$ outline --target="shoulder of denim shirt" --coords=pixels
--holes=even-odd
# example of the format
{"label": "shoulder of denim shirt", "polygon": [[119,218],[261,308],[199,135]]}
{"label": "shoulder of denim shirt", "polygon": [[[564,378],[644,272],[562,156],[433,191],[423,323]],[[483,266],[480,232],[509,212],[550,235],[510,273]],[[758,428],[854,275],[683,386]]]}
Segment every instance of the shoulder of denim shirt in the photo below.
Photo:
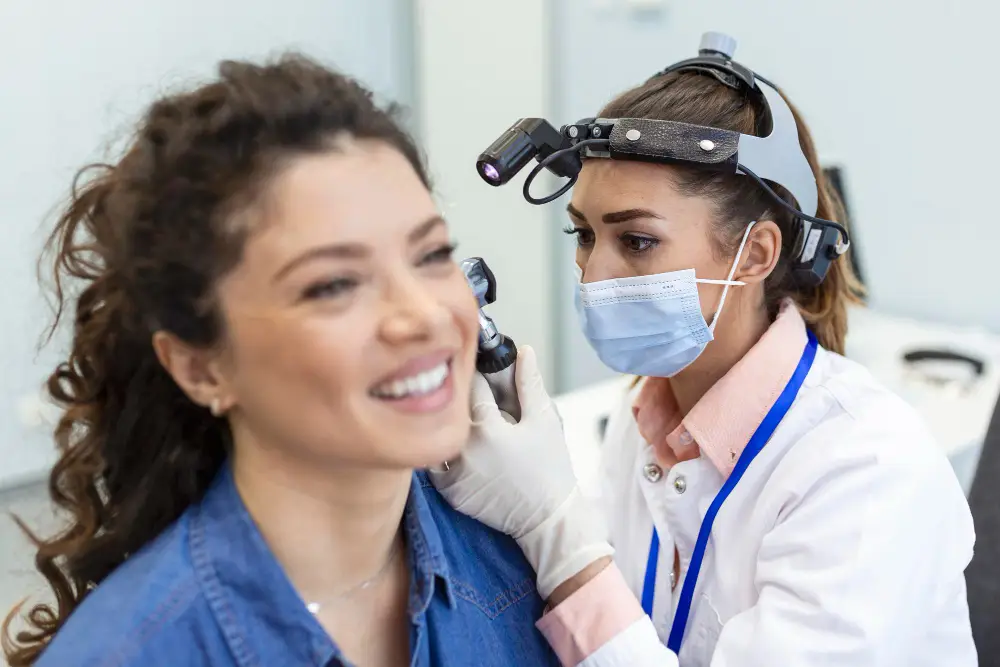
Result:
{"label": "shoulder of denim shirt", "polygon": [[537,593],[535,573],[512,538],[456,511],[444,500],[423,473],[418,473],[420,500],[413,504],[421,509],[418,514],[423,534],[430,536],[446,563],[436,569],[437,577],[446,579],[447,585],[438,586],[434,597],[425,608],[427,632],[422,641],[428,654],[437,656],[440,667],[475,665],[481,667],[509,667],[513,665],[530,665],[540,667],[559,667],[559,660],[535,625],[544,612],[545,603]]}
{"label": "shoulder of denim shirt", "polygon": [[198,667],[234,665],[225,641],[198,583],[188,549],[189,512],[137,553],[130,557],[89,594],[59,630],[37,663],[35,667],[175,667],[179,665]]}
{"label": "shoulder of denim shirt", "polygon": [[[437,491],[424,473],[418,473],[417,477],[426,502],[427,518],[432,520],[440,537],[441,548],[448,561],[447,574],[450,594],[455,598],[475,605],[491,619],[496,619],[512,608],[519,607],[522,616],[540,617],[545,607],[536,590],[535,574],[516,542],[511,537],[493,529],[453,509]],[[533,625],[529,624],[525,631],[534,631]]]}

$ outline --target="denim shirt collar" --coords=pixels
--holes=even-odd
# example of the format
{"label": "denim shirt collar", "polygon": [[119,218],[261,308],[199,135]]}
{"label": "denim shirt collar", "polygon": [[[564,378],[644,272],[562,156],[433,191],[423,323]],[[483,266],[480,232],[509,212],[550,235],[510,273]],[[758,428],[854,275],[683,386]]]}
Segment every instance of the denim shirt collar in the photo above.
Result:
{"label": "denim shirt collar", "polygon": [[[270,550],[238,494],[229,464],[223,466],[201,503],[191,509],[190,548],[194,568],[207,600],[238,665],[300,664],[321,667],[346,663],[343,655],[306,607]],[[454,607],[455,601],[449,585],[449,569],[439,533],[422,489],[428,483],[423,474],[415,472],[404,512],[403,523],[411,571],[411,579],[408,609],[413,626],[422,627],[424,615],[439,588],[448,607]]]}

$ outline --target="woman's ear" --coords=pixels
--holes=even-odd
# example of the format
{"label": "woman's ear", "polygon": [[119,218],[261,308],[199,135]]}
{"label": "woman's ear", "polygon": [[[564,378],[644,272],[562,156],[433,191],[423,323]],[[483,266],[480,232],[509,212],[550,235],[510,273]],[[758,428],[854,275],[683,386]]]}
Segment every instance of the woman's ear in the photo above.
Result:
{"label": "woman's ear", "polygon": [[199,405],[212,409],[213,413],[226,410],[232,403],[229,388],[220,367],[217,351],[195,347],[183,341],[173,334],[165,331],[157,331],[152,338],[152,345],[160,363],[190,400]]}
{"label": "woman's ear", "polygon": [[768,220],[761,220],[754,224],[747,239],[734,279],[750,284],[762,283],[771,274],[778,262],[782,245],[782,237],[781,230],[775,222]]}

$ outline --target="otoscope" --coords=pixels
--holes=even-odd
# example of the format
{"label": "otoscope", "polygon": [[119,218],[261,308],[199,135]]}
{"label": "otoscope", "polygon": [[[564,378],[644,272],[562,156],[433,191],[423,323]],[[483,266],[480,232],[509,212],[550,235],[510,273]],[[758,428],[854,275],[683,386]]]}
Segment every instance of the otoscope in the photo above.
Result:
{"label": "otoscope", "polygon": [[513,339],[499,332],[492,318],[484,312],[483,308],[496,301],[496,278],[483,259],[478,257],[462,260],[461,267],[476,297],[479,308],[479,335],[476,368],[483,375],[490,387],[499,409],[508,421],[515,423],[520,419],[521,411],[517,395],[514,375],[517,350]]}

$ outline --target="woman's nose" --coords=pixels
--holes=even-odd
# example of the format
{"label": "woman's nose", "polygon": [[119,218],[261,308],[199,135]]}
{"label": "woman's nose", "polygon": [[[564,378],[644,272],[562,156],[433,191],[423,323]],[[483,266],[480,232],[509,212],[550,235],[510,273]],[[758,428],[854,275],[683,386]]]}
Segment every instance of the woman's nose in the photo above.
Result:
{"label": "woman's nose", "polygon": [[381,322],[381,333],[386,342],[399,343],[415,340],[429,339],[450,321],[449,310],[436,294],[418,279],[410,277],[395,282],[385,295],[384,312]]}

